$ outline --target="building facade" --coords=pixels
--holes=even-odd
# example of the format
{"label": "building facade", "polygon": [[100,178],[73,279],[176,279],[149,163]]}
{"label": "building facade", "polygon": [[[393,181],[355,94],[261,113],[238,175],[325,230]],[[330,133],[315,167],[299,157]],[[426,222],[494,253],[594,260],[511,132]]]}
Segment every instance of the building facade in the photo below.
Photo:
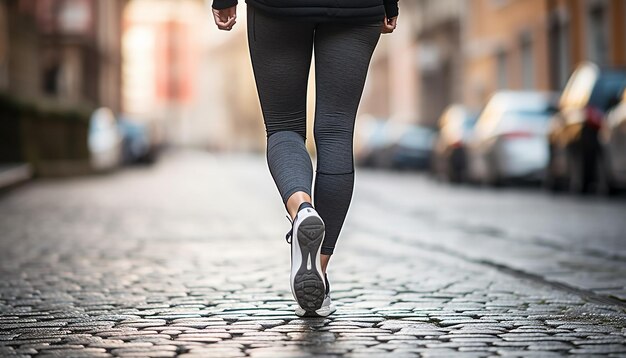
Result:
{"label": "building facade", "polygon": [[572,71],[580,62],[591,61],[602,66],[626,66],[626,2],[619,0],[472,0],[466,14],[465,29],[466,36],[463,46],[466,78],[464,85],[463,98],[465,103],[479,109],[494,91],[504,89],[558,91],[562,89]]}
{"label": "building facade", "polygon": [[462,98],[463,72],[463,64],[462,41],[464,36],[463,29],[463,15],[468,4],[467,2],[455,0],[426,0],[417,2],[415,10],[415,30],[417,54],[418,80],[421,96],[418,102],[420,123],[427,125],[435,126],[440,115],[449,104],[460,102]]}
{"label": "building facade", "polygon": [[473,108],[480,108],[494,91],[505,89],[547,90],[551,89],[547,63],[549,59],[547,34],[548,20],[548,13],[545,1],[491,0],[474,0],[468,10],[465,29],[466,35],[464,50],[466,81],[464,87],[464,102]]}
{"label": "building facade", "polygon": [[127,0],[92,1],[88,0],[5,0],[0,8],[0,26],[4,27],[0,39],[0,89],[20,99],[37,102],[52,102],[66,107],[79,106],[106,106],[117,112],[121,110],[121,15]]}
{"label": "building facade", "polygon": [[552,88],[562,89],[569,74],[567,70],[572,70],[575,64],[585,61],[591,61],[602,66],[626,66],[626,6],[626,2],[619,0],[547,0],[548,21],[549,65],[551,84]]}

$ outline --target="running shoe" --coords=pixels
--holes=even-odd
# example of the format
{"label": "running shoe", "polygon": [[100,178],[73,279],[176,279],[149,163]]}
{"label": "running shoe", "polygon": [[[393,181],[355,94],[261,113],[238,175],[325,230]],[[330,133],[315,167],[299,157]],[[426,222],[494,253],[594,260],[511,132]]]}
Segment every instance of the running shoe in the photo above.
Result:
{"label": "running shoe", "polygon": [[300,207],[297,214],[292,223],[292,228],[286,236],[287,242],[291,243],[291,272],[290,281],[292,293],[297,303],[304,311],[313,313],[321,308],[325,300],[326,287],[324,277],[321,268],[321,247],[325,234],[325,226],[323,221],[319,215],[310,203],[303,203]]}
{"label": "running shoe", "polygon": [[295,309],[296,316],[304,317],[326,317],[335,312],[336,308],[332,303],[330,296],[330,287],[327,275],[325,275],[325,286],[326,284],[325,298],[321,307],[317,310],[313,312],[307,311],[298,305]]}

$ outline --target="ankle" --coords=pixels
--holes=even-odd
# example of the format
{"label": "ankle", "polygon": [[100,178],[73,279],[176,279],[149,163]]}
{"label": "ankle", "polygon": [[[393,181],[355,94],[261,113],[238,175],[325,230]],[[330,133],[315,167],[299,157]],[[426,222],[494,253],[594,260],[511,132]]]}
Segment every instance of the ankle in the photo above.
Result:
{"label": "ankle", "polygon": [[301,205],[305,202],[311,204],[311,196],[304,192],[300,191],[295,193],[290,196],[286,203],[286,208],[288,212],[292,219],[294,219]]}
{"label": "ankle", "polygon": [[321,268],[323,273],[326,274],[327,270],[327,269],[331,255],[329,255],[321,254]]}
{"label": "ankle", "polygon": [[313,207],[311,203],[305,201],[300,204],[297,210],[297,212],[299,212],[305,208],[312,208],[313,210]]}

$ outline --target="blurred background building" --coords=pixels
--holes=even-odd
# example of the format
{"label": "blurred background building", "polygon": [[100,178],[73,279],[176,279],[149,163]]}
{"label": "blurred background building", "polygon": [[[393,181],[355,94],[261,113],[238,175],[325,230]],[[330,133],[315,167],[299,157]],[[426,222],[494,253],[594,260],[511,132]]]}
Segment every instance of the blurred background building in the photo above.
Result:
{"label": "blurred background building", "polygon": [[505,0],[472,0],[466,17],[464,30],[465,40],[463,44],[466,75],[463,98],[465,103],[475,107],[483,105],[490,93],[499,89],[562,90],[574,67],[583,61],[589,60],[601,66],[612,65],[624,65],[626,61],[626,28],[623,20],[626,15],[626,2],[619,0],[547,0],[543,1]]}
{"label": "blurred background building", "polygon": [[97,105],[107,106],[115,111],[121,111],[121,36],[122,32],[121,19],[127,0],[92,1],[88,0],[2,0],[0,8],[0,71],[1,76],[0,85],[2,90],[16,97],[33,101],[54,101],[66,106]]}
{"label": "blurred background building", "polygon": [[[124,118],[149,128],[149,140],[172,145],[192,146],[213,150],[264,151],[265,135],[248,54],[244,3],[239,5],[238,24],[232,32],[218,31],[213,23],[210,0],[0,0],[0,90],[7,102],[34,107],[46,118],[45,109],[51,106],[57,110],[91,112],[100,107],[107,107],[116,121]],[[576,66],[585,60],[601,65],[619,66],[626,64],[626,1],[619,0],[401,0],[399,26],[395,34],[383,36],[372,61],[359,115],[359,121],[388,121],[405,125],[414,124],[435,128],[443,111],[451,104],[460,104],[475,111],[480,110],[494,91],[505,89],[520,90],[561,91]],[[17,119],[13,125],[5,125],[2,161],[30,161],[26,148],[32,140],[24,137],[24,125]],[[314,88],[311,77],[308,113],[313,114]]]}
{"label": "blurred background building", "polygon": [[[174,145],[188,145],[217,150],[260,150],[262,128],[252,73],[249,64],[244,24],[240,24],[232,33],[225,34],[215,31],[209,2],[190,0],[167,1],[135,0],[128,5],[124,17],[123,52],[124,56],[123,97],[124,111],[135,117],[146,118],[163,123],[168,142]],[[245,19],[245,6],[240,6],[240,19]]]}

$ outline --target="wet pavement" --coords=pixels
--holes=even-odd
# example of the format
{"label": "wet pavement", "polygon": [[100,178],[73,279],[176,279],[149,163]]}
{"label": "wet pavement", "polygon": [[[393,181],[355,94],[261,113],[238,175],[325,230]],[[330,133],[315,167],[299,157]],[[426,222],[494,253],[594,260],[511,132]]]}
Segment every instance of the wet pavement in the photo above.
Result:
{"label": "wet pavement", "polygon": [[201,152],[173,151],[152,167],[127,168],[104,176],[35,181],[0,196],[0,356],[107,357],[111,356],[194,357],[356,357],[360,356],[427,357],[479,357],[626,356],[626,201],[551,195],[535,189],[453,187],[435,182],[420,174],[380,172],[358,169],[354,201],[328,274],[338,312],[326,319],[301,319],[295,316],[288,282],[289,248],[283,237],[290,227],[262,156],[216,155]]}

